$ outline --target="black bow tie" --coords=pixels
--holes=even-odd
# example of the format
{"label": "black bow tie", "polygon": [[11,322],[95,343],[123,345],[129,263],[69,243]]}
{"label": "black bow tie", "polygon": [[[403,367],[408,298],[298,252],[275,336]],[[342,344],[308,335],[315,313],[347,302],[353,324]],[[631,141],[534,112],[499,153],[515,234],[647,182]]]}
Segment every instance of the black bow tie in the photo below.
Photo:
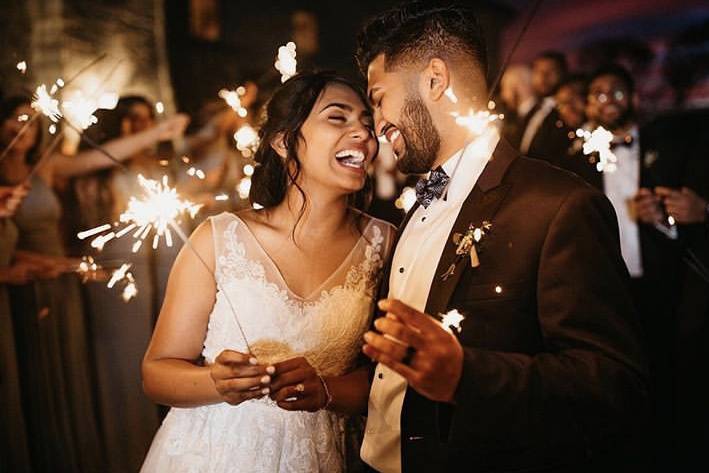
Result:
{"label": "black bow tie", "polygon": [[620,147],[631,147],[633,144],[634,140],[632,135],[628,135],[623,138],[619,140],[613,140],[610,144],[610,149],[613,150]]}
{"label": "black bow tie", "polygon": [[418,181],[415,188],[416,192],[416,200],[426,209],[432,202],[435,198],[440,198],[450,178],[440,166],[433,170],[432,170],[428,179],[423,178]]}

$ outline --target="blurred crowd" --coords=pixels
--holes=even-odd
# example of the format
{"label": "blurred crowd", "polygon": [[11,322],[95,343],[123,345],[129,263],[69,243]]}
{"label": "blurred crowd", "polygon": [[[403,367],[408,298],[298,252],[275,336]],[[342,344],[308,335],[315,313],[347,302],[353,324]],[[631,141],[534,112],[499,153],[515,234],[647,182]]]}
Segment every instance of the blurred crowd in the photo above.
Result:
{"label": "blurred crowd", "polygon": [[[134,253],[132,238],[116,239],[101,249],[75,237],[80,231],[117,220],[131,196],[138,195],[137,174],[158,179],[166,175],[182,196],[203,205],[197,219],[181,221],[186,234],[209,215],[246,208],[251,165],[248,154],[236,148],[233,134],[258,116],[255,85],[240,100],[249,113],[242,117],[217,97],[192,119],[182,114],[166,117],[144,96],[123,96],[114,109],[101,112],[73,156],[49,149],[43,118],[34,119],[29,96],[6,97],[0,106],[0,148],[7,151],[0,160],[0,404],[5,425],[0,429],[1,471],[137,471],[163,414],[142,393],[140,365],[158,313],[170,267],[181,245],[176,238],[172,247],[143,245]],[[570,71],[563,53],[547,50],[528,63],[508,66],[500,82],[496,111],[503,114],[502,133],[523,155],[548,161],[579,176],[579,185],[591,185],[604,192],[616,210],[623,256],[630,274],[633,296],[646,333],[647,353],[653,369],[654,417],[648,421],[659,465],[671,466],[676,458],[694,458],[709,441],[708,391],[703,384],[703,362],[709,354],[709,244],[707,230],[709,194],[709,110],[687,100],[673,113],[645,117],[636,92],[639,78],[619,64],[606,64],[592,71]],[[405,192],[415,181],[400,174],[385,144],[371,172],[373,187],[371,214],[398,223],[411,203]],[[584,137],[601,127],[613,133],[610,150],[617,160],[600,172],[598,153],[584,153]],[[111,272],[128,262],[138,293],[126,302],[119,288],[106,286]],[[81,263],[89,256],[101,267],[88,270]],[[121,166],[87,143],[100,144]]]}
{"label": "blurred crowd", "polygon": [[[530,64],[518,64],[508,68],[501,80],[499,104],[504,113],[503,135],[519,149],[521,154],[546,161],[576,174],[586,183],[601,190],[613,204],[618,222],[621,251],[630,275],[631,292],[645,332],[648,358],[652,369],[653,407],[654,418],[649,420],[648,431],[658,467],[663,471],[702,460],[702,447],[709,439],[709,411],[706,407],[707,391],[699,375],[709,352],[709,270],[709,110],[687,100],[674,112],[657,116],[642,115],[643,108],[636,90],[641,77],[635,77],[621,64],[604,64],[589,72],[570,71],[564,54],[553,51],[540,53]],[[598,153],[585,153],[584,146],[590,133],[602,129],[610,131],[608,147],[616,162],[600,162]]]}

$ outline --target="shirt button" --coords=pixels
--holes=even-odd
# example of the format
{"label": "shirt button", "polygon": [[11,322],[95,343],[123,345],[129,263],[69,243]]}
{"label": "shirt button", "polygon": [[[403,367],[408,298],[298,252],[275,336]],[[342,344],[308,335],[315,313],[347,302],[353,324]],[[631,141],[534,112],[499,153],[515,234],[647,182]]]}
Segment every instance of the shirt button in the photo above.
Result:
{"label": "shirt button", "polygon": [[427,218],[425,215],[423,218],[422,216],[421,222],[425,222]]}
{"label": "shirt button", "polygon": [[379,379],[383,379],[384,377],[383,373],[379,372],[381,373],[378,373],[378,377]]}
{"label": "shirt button", "polygon": [[400,267],[399,269],[399,273],[404,273],[404,271],[405,271],[403,267]]}

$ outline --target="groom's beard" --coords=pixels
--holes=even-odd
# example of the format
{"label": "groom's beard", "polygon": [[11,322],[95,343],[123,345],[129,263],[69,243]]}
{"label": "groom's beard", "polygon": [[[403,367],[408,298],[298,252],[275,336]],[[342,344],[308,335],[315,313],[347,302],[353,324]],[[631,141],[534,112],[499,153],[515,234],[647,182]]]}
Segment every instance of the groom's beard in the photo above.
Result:
{"label": "groom's beard", "polygon": [[420,97],[409,95],[406,99],[402,111],[399,129],[405,144],[405,151],[402,157],[397,160],[397,169],[406,174],[422,174],[430,171],[440,148],[440,136],[433,123],[430,113]]}

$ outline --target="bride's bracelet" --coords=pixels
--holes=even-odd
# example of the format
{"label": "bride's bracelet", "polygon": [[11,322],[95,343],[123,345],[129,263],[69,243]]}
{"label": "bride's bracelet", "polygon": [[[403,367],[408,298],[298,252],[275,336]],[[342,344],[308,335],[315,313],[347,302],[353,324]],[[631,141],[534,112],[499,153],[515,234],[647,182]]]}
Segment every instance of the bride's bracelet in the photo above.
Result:
{"label": "bride's bracelet", "polygon": [[326,401],[324,405],[321,409],[328,409],[330,405],[332,402],[333,398],[326,382],[322,375],[319,374],[317,375],[320,380],[325,392],[326,397]]}

